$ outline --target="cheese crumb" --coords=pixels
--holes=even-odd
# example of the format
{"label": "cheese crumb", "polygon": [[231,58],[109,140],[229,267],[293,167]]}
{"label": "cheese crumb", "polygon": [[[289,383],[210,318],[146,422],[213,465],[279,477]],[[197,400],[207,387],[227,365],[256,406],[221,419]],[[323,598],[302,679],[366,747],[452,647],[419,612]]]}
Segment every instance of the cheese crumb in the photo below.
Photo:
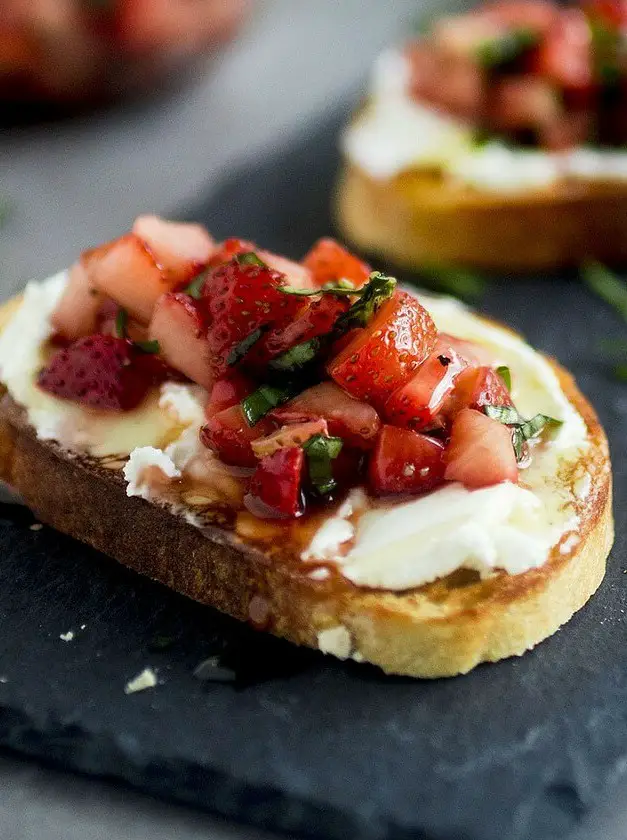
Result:
{"label": "cheese crumb", "polygon": [[129,695],[135,693],[157,686],[157,677],[156,672],[151,668],[149,667],[144,669],[141,673],[127,683],[124,689],[125,694]]}
{"label": "cheese crumb", "polygon": [[352,640],[348,629],[343,625],[339,625],[319,632],[317,637],[319,650],[325,654],[331,654],[342,660],[346,659],[350,656],[352,647]]}
{"label": "cheese crumb", "polygon": [[151,446],[145,446],[134,449],[123,471],[124,477],[127,482],[127,496],[139,496],[145,499],[149,499],[151,495],[151,489],[144,479],[145,470],[149,467],[157,467],[168,478],[178,478],[181,474],[171,459],[161,450]]}
{"label": "cheese crumb", "polygon": [[73,640],[75,635],[73,631],[68,631],[65,633],[60,634],[60,639],[66,642],[69,642]]}

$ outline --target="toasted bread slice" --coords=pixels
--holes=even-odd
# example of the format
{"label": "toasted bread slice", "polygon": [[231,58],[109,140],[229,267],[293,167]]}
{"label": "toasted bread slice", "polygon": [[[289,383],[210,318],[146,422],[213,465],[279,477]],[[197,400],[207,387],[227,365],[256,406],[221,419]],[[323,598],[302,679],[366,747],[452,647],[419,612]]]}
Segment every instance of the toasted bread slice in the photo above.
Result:
{"label": "toasted bread slice", "polygon": [[[563,480],[573,483],[582,468],[590,475],[590,491],[578,501],[579,541],[573,546],[562,540],[542,567],[517,575],[498,573],[481,581],[475,573],[462,571],[417,589],[400,592],[375,591],[357,587],[337,572],[324,579],[312,579],[309,568],[295,557],[293,562],[277,562],[270,553],[248,544],[244,536],[211,522],[201,529],[162,507],[136,497],[128,499],[119,460],[82,459],[38,438],[27,422],[24,410],[6,393],[0,404],[0,477],[17,490],[42,521],[110,555],[122,563],[194,599],[295,642],[346,658],[370,662],[390,673],[431,678],[465,673],[481,662],[521,654],[556,631],[587,601],[603,579],[606,558],[613,540],[610,463],[606,438],[594,412],[567,372],[553,364],[565,394],[587,424],[590,445],[584,457]],[[12,301],[0,311],[0,326],[16,305]]]}
{"label": "toasted bread slice", "polygon": [[581,181],[559,182],[549,187],[515,194],[503,194],[482,191],[445,180],[440,174],[417,170],[405,172],[391,179],[377,180],[356,166],[347,164],[337,185],[335,207],[338,225],[345,237],[365,252],[382,256],[401,266],[415,270],[427,264],[461,263],[473,267],[496,270],[529,271],[579,265],[583,260],[593,258],[606,262],[619,263],[627,261],[627,182],[587,183]]}

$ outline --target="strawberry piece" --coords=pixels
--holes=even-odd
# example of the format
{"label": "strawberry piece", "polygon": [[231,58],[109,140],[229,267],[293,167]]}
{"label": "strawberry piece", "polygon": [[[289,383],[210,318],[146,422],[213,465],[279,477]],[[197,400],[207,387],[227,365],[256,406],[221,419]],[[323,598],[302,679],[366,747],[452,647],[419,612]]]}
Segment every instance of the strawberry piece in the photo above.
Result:
{"label": "strawberry piece", "polygon": [[509,392],[503,380],[497,372],[489,367],[483,366],[476,368],[469,368],[465,370],[457,377],[454,389],[445,407],[444,412],[448,418],[452,419],[464,408],[479,410],[485,405],[506,406],[512,406],[513,402]]}
{"label": "strawberry piece", "polygon": [[177,285],[188,282],[206,267],[216,249],[215,242],[201,225],[166,221],[156,216],[139,216],[133,225],[132,232],[138,236],[154,256],[158,264]]}
{"label": "strawberry piece", "polygon": [[113,299],[136,319],[145,324],[149,323],[157,300],[164,293],[172,290],[178,283],[176,277],[169,277],[167,273],[159,267],[153,255],[138,236],[134,234],[128,234],[115,241],[84,253],[82,258],[90,284],[100,290],[104,295]]}
{"label": "strawberry piece", "polygon": [[263,518],[295,518],[302,513],[303,506],[301,489],[304,460],[303,448],[282,448],[262,459],[250,481],[249,493],[244,500],[246,506],[252,513]]}
{"label": "strawberry piece", "polygon": [[535,53],[531,71],[544,77],[564,90],[575,91],[590,91],[593,85],[594,74],[591,27],[582,9],[572,8],[562,10]]}
{"label": "strawberry piece", "polygon": [[224,377],[215,381],[211,390],[209,400],[206,409],[206,416],[209,417],[239,403],[254,390],[254,383],[238,370],[232,370]]}
{"label": "strawberry piece", "polygon": [[57,332],[66,339],[73,341],[79,338],[94,334],[97,330],[100,310],[104,301],[103,294],[90,284],[83,260],[78,261],[70,270],[67,284],[55,311],[52,315],[51,320],[52,325]]}
{"label": "strawberry piece", "polygon": [[138,353],[129,341],[111,336],[93,335],[79,340],[57,353],[40,373],[38,380],[39,387],[55,396],[71,400],[97,409],[125,411],[136,407],[143,399],[151,386],[167,377],[167,369],[160,361],[147,354]]}
{"label": "strawberry piece", "polygon": [[207,424],[201,428],[200,439],[203,444],[217,453],[221,460],[228,464],[245,467],[254,467],[257,463],[257,459],[254,454],[251,445],[252,441],[270,434],[274,425],[265,418],[260,421],[253,427],[249,426],[243,413],[241,406],[237,404],[218,413],[209,418]]}
{"label": "strawberry piece", "polygon": [[214,380],[212,370],[210,353],[203,316],[195,300],[183,293],[170,293],[160,297],[156,304],[149,329],[150,338],[159,342],[159,352],[169,365],[183,373],[193,381],[210,390]]}
{"label": "strawberry piece", "polygon": [[208,338],[215,376],[222,376],[229,368],[229,353],[259,328],[271,325],[276,329],[284,329],[305,308],[309,306],[309,301],[281,292],[280,287],[286,284],[286,276],[268,267],[251,264],[241,264],[234,259],[214,270],[205,283],[203,290],[202,304],[206,311],[209,325]]}
{"label": "strawberry piece", "polygon": [[456,352],[469,367],[475,367],[481,365],[492,365],[497,364],[494,354],[484,347],[468,339],[463,339],[444,333],[440,333],[434,349],[434,352],[441,348],[444,350],[450,348]]}
{"label": "strawberry piece", "polygon": [[210,261],[210,267],[216,267],[232,260],[234,256],[244,253],[256,252],[256,246],[251,242],[238,238],[232,237],[218,244],[214,253]]}
{"label": "strawberry piece", "polygon": [[381,426],[380,418],[374,408],[367,403],[356,400],[332,382],[327,381],[310,388],[283,405],[273,410],[269,416],[281,423],[301,423],[319,418],[323,419],[327,422],[330,435],[341,437],[347,445],[365,449],[373,446]]}
{"label": "strawberry piece", "polygon": [[490,486],[505,481],[518,482],[518,468],[512,442],[511,431],[508,427],[478,411],[468,408],[462,410],[456,417],[453,423],[449,445],[446,454],[445,480],[458,481],[471,488]]}
{"label": "strawberry piece", "polygon": [[328,364],[329,375],[343,388],[355,397],[372,403],[377,410],[381,410],[392,392],[405,383],[433,349],[437,336],[437,330],[429,314],[414,297],[405,292],[396,291],[391,299],[383,304],[369,325]]}
{"label": "strawberry piece", "polygon": [[308,268],[285,257],[263,250],[258,250],[256,253],[263,262],[273,270],[285,275],[287,284],[292,287],[309,289],[314,285],[311,274]]}
{"label": "strawberry piece", "polygon": [[325,295],[319,299],[313,300],[294,321],[279,329],[274,329],[263,339],[259,348],[254,348],[250,357],[250,361],[254,361],[258,364],[262,364],[272,358],[283,353],[295,345],[309,340],[316,337],[325,335],[331,331],[338,317],[350,307],[350,301],[346,298],[341,298]]}
{"label": "strawberry piece", "polygon": [[412,494],[424,492],[435,487],[443,481],[445,467],[443,458],[444,446],[440,441],[422,434],[388,425],[384,425],[370,458],[368,471],[369,487],[375,495],[410,493]]}
{"label": "strawberry piece", "polygon": [[557,90],[548,80],[531,75],[505,77],[494,85],[491,95],[491,121],[497,131],[516,132],[522,130],[539,130],[560,121],[564,114],[564,109]]}
{"label": "strawberry piece", "polygon": [[356,257],[332,238],[323,238],[317,241],[304,258],[302,263],[311,273],[314,287],[321,287],[327,283],[335,283],[341,279],[350,280],[356,288],[361,288],[367,281],[371,272],[370,266]]}
{"label": "strawberry piece", "polygon": [[268,436],[254,440],[251,445],[253,451],[257,458],[263,458],[283,448],[294,447],[301,447],[311,438],[316,435],[322,435],[328,438],[328,425],[322,418],[310,421],[284,426]]}
{"label": "strawberry piece", "polygon": [[425,360],[411,380],[393,393],[388,400],[385,407],[385,417],[394,425],[415,429],[425,429],[431,427],[436,416],[442,407],[448,395],[452,392],[457,377],[466,365],[459,355],[450,347],[441,346]]}

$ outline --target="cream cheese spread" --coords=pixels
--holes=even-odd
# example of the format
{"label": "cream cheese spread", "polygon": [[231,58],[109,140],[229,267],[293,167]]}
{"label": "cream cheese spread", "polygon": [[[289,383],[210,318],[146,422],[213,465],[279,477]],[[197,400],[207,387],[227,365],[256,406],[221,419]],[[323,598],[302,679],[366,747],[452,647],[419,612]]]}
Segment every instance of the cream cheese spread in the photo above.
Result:
{"label": "cream cheese spread", "polygon": [[515,149],[495,140],[480,146],[475,142],[472,128],[462,122],[415,101],[408,93],[410,68],[407,60],[399,50],[391,50],[382,54],[375,63],[369,103],[343,134],[342,147],[347,159],[376,179],[389,179],[406,171],[419,169],[438,170],[451,180],[467,186],[491,192],[512,193],[549,187],[564,178],[587,180],[627,180],[627,151],[606,150],[583,147],[566,152],[557,153],[540,150]]}

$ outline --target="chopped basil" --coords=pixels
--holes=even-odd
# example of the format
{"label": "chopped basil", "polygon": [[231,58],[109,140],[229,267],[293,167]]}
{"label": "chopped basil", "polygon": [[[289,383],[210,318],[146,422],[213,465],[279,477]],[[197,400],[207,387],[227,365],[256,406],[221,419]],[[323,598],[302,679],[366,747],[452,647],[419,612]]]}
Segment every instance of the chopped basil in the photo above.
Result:
{"label": "chopped basil", "polygon": [[160,352],[160,345],[158,340],[149,340],[147,341],[133,342],[133,345],[142,352],[148,354],[156,354]]}
{"label": "chopped basil", "polygon": [[259,327],[236,345],[230,352],[227,358],[227,366],[234,366],[239,363],[259,340],[266,331],[267,328]]}
{"label": "chopped basil", "polygon": [[255,391],[241,402],[241,407],[248,425],[252,427],[270,411],[274,408],[290,399],[295,393],[293,389],[289,388],[282,388],[266,385],[262,385]]}
{"label": "chopped basil", "polygon": [[421,284],[436,291],[452,294],[466,300],[476,300],[484,294],[486,287],[486,281],[485,277],[476,272],[456,266],[428,263],[420,267]]}
{"label": "chopped basil", "polygon": [[236,261],[241,265],[254,265],[260,267],[267,268],[266,264],[261,260],[255,252],[251,251],[249,252],[240,253],[235,256]]}
{"label": "chopped basil", "polygon": [[342,439],[338,437],[330,437],[316,433],[302,446],[307,456],[309,477],[314,490],[321,495],[328,495],[337,485],[332,473],[332,461],[339,455],[343,445]]}
{"label": "chopped basil", "polygon": [[320,338],[315,337],[307,341],[292,347],[274,359],[269,363],[269,367],[277,371],[292,372],[304,367],[312,361],[320,351],[322,342]]}
{"label": "chopped basil", "polygon": [[512,383],[511,376],[511,372],[508,366],[500,366],[496,368],[496,373],[500,376],[504,383],[508,391],[511,391]]}
{"label": "chopped basil", "polygon": [[618,312],[627,321],[627,284],[610,270],[600,263],[592,261],[584,264],[581,270],[581,276],[590,289]]}
{"label": "chopped basil", "polygon": [[120,307],[116,316],[115,323],[115,333],[118,338],[127,339],[128,312],[124,309]]}
{"label": "chopped basil", "polygon": [[338,318],[334,330],[335,335],[342,334],[354,327],[366,327],[375,313],[384,302],[393,296],[398,281],[393,278],[380,272],[373,272],[370,276],[368,282],[361,290],[361,296],[349,309]]}
{"label": "chopped basil", "polygon": [[279,291],[291,295],[304,297],[315,296],[322,294],[328,294],[341,297],[354,296],[362,296],[364,289],[355,289],[351,282],[345,279],[341,279],[336,283],[328,283],[317,289],[309,288],[300,288],[289,286],[285,286],[279,287]]}
{"label": "chopped basil", "polygon": [[207,276],[207,272],[202,272],[190,282],[188,286],[183,289],[183,292],[194,299],[200,299],[203,287]]}
{"label": "chopped basil", "polygon": [[523,460],[525,453],[525,443],[531,439],[536,437],[547,427],[558,427],[562,425],[561,421],[543,414],[538,414],[528,420],[521,417],[515,408],[507,406],[484,405],[483,409],[486,415],[504,424],[512,427],[512,443],[517,461]]}
{"label": "chopped basil", "polygon": [[479,62],[485,69],[496,70],[512,63],[538,42],[537,34],[527,28],[521,28],[504,33],[500,36],[484,40],[477,48],[476,55]]}

